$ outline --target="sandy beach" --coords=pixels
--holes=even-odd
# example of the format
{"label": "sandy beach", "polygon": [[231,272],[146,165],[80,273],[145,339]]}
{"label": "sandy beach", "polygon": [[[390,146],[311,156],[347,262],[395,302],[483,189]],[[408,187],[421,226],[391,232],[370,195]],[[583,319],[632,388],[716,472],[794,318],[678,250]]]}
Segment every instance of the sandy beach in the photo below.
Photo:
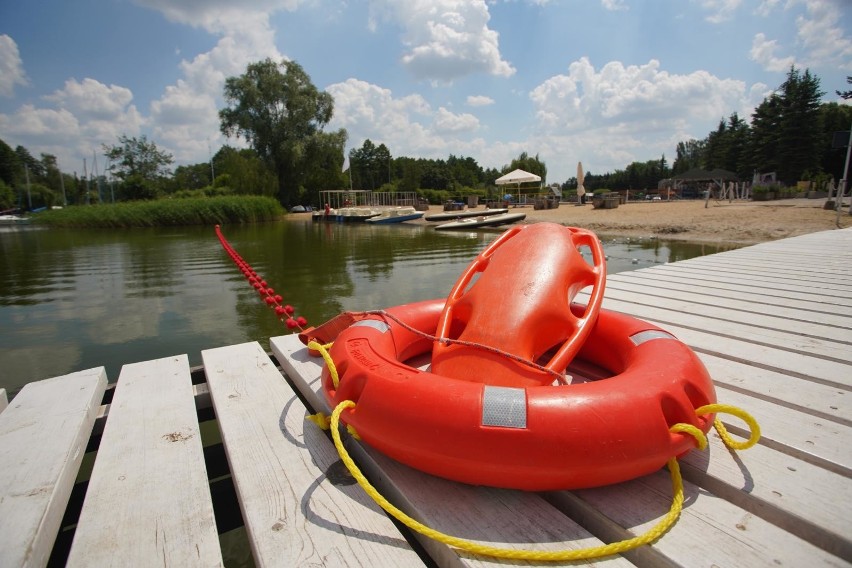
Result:
{"label": "sandy beach", "polygon": [[[524,212],[527,218],[521,223],[548,221],[590,229],[601,235],[641,237],[655,236],[660,238],[706,242],[720,242],[752,244],[820,231],[852,227],[852,218],[844,207],[838,219],[836,211],[823,209],[826,199],[786,199],[760,202],[744,201],[709,201],[706,208],[703,200],[633,202],[621,205],[614,209],[594,209],[590,203],[583,206],[563,203],[556,209],[535,210],[531,207],[510,208],[510,212]],[[442,206],[432,206],[427,214],[442,212]]]}

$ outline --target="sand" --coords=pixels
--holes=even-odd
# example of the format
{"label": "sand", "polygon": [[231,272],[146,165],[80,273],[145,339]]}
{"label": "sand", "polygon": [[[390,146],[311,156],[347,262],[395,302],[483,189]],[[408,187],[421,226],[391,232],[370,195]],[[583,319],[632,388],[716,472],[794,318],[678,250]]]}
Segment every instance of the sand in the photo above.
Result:
{"label": "sand", "polygon": [[[524,223],[548,221],[591,229],[600,235],[615,236],[644,237],[654,236],[665,239],[715,243],[721,242],[744,244],[752,244],[826,230],[852,227],[852,217],[848,213],[848,207],[843,208],[838,219],[836,211],[824,209],[826,199],[787,199],[766,202],[737,201],[730,202],[710,200],[707,204],[702,200],[636,202],[623,204],[614,209],[594,209],[590,203],[584,206],[563,203],[556,209],[535,210],[531,207],[510,207],[510,213],[521,212],[527,214]],[[429,213],[442,212],[442,206],[431,206]]]}

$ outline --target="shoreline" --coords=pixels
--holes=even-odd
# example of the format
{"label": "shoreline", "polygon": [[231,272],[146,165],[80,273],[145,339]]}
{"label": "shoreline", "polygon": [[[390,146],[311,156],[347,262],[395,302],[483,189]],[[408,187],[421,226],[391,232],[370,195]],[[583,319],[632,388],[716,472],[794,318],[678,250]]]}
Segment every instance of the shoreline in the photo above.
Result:
{"label": "shoreline", "polygon": [[[581,227],[603,235],[615,237],[638,237],[713,243],[731,243],[748,245],[827,230],[852,227],[852,219],[846,206],[840,212],[838,228],[836,211],[823,209],[827,199],[812,199],[797,198],[771,201],[709,201],[705,209],[705,200],[661,201],[635,201],[620,205],[614,209],[593,209],[591,204],[562,203],[555,209],[534,210],[532,206],[510,208],[510,212],[521,212],[527,215],[520,225],[546,221]],[[427,214],[443,212],[443,206],[433,205]],[[418,223],[433,224],[420,219]]]}
{"label": "shoreline", "polygon": [[[705,200],[649,201],[632,201],[612,209],[594,209],[591,204],[560,203],[559,208],[536,210],[531,206],[509,206],[509,212],[526,214],[526,218],[517,224],[552,222],[584,228],[606,237],[654,238],[702,243],[749,245],[823,231],[848,228],[852,228],[852,219],[845,204],[838,216],[834,209],[825,210],[826,199],[793,198],[769,201],[717,201],[712,199],[705,205]],[[312,213],[288,213],[284,219],[308,219]],[[430,205],[424,216],[444,212],[442,205]],[[438,225],[421,219],[407,222],[407,224]],[[507,225],[490,230],[506,230]],[[485,210],[483,205],[472,210]]]}

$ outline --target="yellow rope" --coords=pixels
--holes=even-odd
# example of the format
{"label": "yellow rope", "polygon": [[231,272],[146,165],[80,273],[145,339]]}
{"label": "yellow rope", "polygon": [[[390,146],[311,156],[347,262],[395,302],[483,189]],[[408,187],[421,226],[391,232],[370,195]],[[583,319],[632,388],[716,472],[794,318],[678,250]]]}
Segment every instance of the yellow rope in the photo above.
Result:
{"label": "yellow rope", "polygon": [[[331,428],[332,438],[343,463],[365,492],[386,512],[411,529],[437,541],[478,555],[508,559],[543,561],[569,561],[595,558],[617,554],[654,542],[669,530],[679,518],[683,503],[683,483],[677,458],[670,458],[667,463],[671,476],[673,497],[670,509],[657,524],[642,535],[605,545],[574,550],[540,551],[494,547],[479,544],[443,533],[429,527],[410,517],[385,499],[365,477],[349,455],[342,443],[339,430],[340,415],[345,409],[357,406],[352,400],[346,400],[337,405],[330,418],[326,414],[319,413],[306,417],[323,429]],[[714,426],[727,447],[738,450],[752,447],[760,439],[760,427],[754,418],[742,409],[730,405],[710,404],[696,409],[696,415],[728,413],[736,416],[746,422],[750,429],[750,438],[744,442],[733,440],[717,415],[714,421]],[[327,365],[334,387],[338,389],[339,379],[336,367],[328,351],[332,343],[323,345],[313,340],[308,343],[308,348],[319,352]],[[670,428],[671,432],[689,434],[695,438],[698,449],[706,449],[707,438],[699,428],[687,423],[679,423]],[[360,439],[353,426],[347,425],[347,431],[356,439]]]}
{"label": "yellow rope", "polygon": [[[673,499],[670,509],[658,523],[644,534],[617,542],[599,546],[573,550],[541,551],[502,548],[479,544],[440,532],[425,525],[407,515],[384,498],[366,478],[354,462],[343,445],[339,430],[340,416],[343,411],[357,406],[352,400],[346,400],[338,404],[331,415],[330,424],[333,441],[342,461],[364,491],[386,512],[411,529],[432,539],[456,548],[479,555],[499,558],[541,561],[567,561],[596,558],[621,553],[656,541],[672,527],[679,517],[683,504],[683,484],[677,459],[673,457],[667,463],[672,481]],[[726,405],[713,404],[701,407],[695,412],[700,415],[724,412],[734,414],[747,422],[752,429],[752,434],[747,442],[741,443],[732,440],[723,426],[719,433],[726,445],[750,447],[759,439],[759,427],[754,418],[739,408]],[[677,424],[670,430],[695,435],[698,446],[703,449],[706,445],[706,438],[700,430],[688,424]],[[717,418],[714,424],[718,430],[722,424]]]}
{"label": "yellow rope", "polygon": [[334,343],[322,344],[314,340],[310,340],[306,348],[318,351],[324,360],[328,368],[335,389],[338,388],[339,382],[339,378],[335,364],[328,351]]}
{"label": "yellow rope", "polygon": [[732,449],[739,450],[747,449],[753,446],[759,441],[761,434],[760,427],[756,420],[747,412],[737,407],[731,405],[717,404],[712,404],[699,407],[696,411],[696,415],[701,415],[715,413],[726,413],[736,416],[744,421],[749,426],[750,432],[750,438],[744,442],[738,442],[732,438],[717,415],[714,421],[714,425],[719,435],[727,447]]}

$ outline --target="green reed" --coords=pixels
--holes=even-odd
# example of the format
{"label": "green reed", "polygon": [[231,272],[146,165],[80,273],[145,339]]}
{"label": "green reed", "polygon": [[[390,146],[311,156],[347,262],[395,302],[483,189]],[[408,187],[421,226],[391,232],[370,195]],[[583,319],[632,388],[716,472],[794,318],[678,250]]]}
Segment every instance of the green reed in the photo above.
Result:
{"label": "green reed", "polygon": [[270,221],[280,217],[286,212],[274,198],[255,196],[221,196],[208,198],[180,198],[93,205],[80,205],[46,211],[32,217],[35,223],[56,227],[93,228],[112,228],[203,225]]}

